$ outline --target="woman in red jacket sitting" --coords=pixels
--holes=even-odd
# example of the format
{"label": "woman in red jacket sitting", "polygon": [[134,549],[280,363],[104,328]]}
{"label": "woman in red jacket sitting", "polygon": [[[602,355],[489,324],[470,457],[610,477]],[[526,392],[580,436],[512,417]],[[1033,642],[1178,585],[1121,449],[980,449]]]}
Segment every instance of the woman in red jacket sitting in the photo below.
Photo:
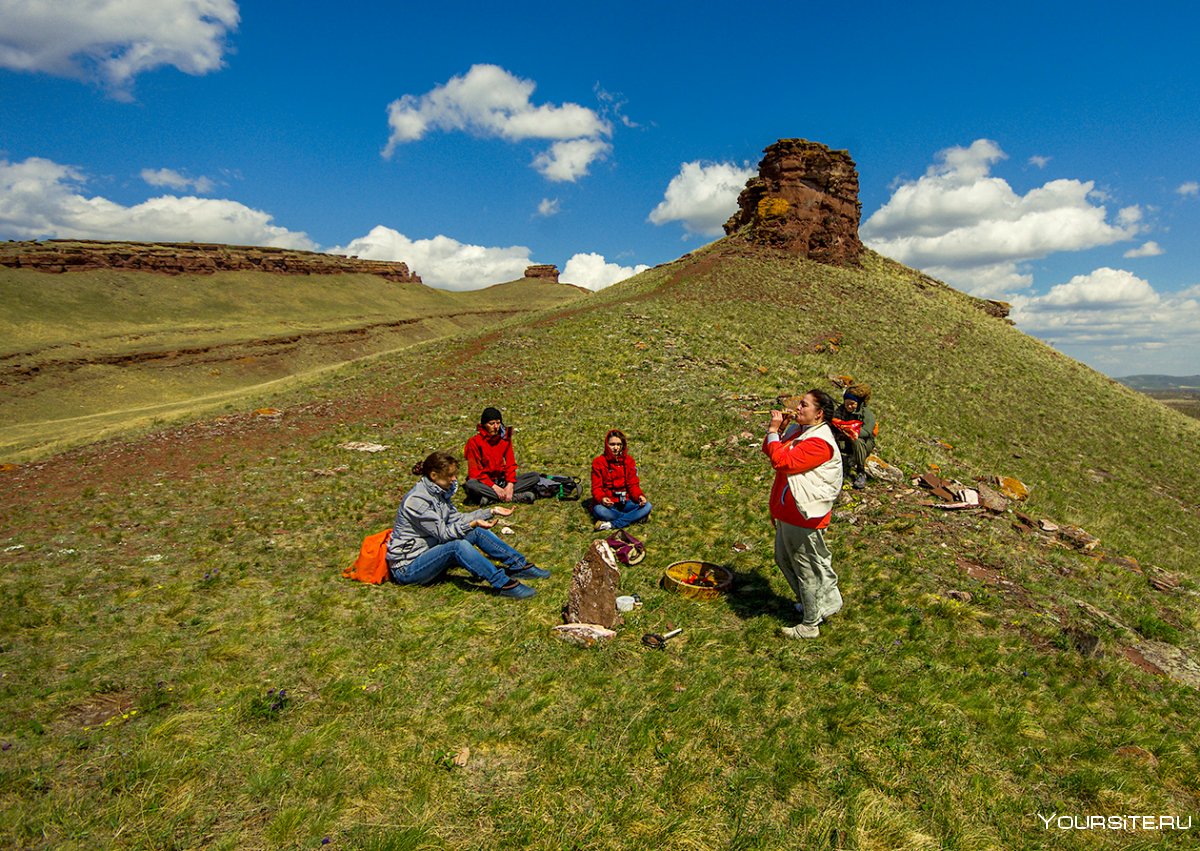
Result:
{"label": "woman in red jacket sitting", "polygon": [[635,460],[627,451],[627,439],[623,432],[614,428],[607,433],[605,441],[606,445],[604,453],[593,460],[591,475],[593,503],[591,509],[596,518],[595,529],[599,531],[624,528],[632,523],[644,520],[651,512],[652,507],[640,486]]}

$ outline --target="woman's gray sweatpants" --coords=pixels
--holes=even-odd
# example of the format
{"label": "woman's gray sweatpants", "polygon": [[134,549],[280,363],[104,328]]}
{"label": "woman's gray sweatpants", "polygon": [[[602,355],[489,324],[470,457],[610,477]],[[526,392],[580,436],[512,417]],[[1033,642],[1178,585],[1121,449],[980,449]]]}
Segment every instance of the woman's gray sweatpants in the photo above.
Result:
{"label": "woman's gray sweatpants", "polygon": [[824,539],[824,530],[799,527],[776,520],[775,560],[804,610],[803,623],[815,626],[826,615],[841,608],[841,596],[838,587],[838,578],[832,567],[831,553]]}

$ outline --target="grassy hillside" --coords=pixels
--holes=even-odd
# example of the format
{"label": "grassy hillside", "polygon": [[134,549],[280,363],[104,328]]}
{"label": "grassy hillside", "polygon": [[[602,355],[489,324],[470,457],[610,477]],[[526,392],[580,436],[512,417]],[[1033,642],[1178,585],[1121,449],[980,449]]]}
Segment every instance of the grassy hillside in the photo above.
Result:
{"label": "grassy hillside", "polygon": [[0,317],[0,380],[7,389],[0,403],[0,458],[17,461],[173,416],[233,407],[248,390],[270,382],[289,381],[342,362],[474,328],[485,327],[514,314],[561,304],[582,295],[576,288],[548,283],[520,282],[472,294],[452,293],[413,283],[396,283],[368,274],[290,276],[248,272],[171,276],[142,272],[106,270],[53,275],[36,271],[0,268],[0,298],[6,309]]}
{"label": "grassy hillside", "polygon": [[[24,847],[333,847],[964,849],[1185,847],[1196,831],[1047,829],[1040,816],[1200,815],[1199,691],[1186,680],[1199,651],[1194,544],[1200,537],[1200,425],[1028,339],[962,295],[872,254],[862,270],[839,270],[721,242],[562,309],[351,365],[303,387],[247,399],[240,412],[123,443],[107,442],[2,473],[0,679],[0,838]],[[643,528],[649,557],[623,575],[622,588],[643,598],[612,645],[586,652],[551,640],[574,565],[594,537],[579,504],[543,502],[516,511],[509,540],[554,572],[528,603],[497,598],[473,586],[461,571],[428,588],[353,586],[339,577],[363,535],[389,524],[413,461],[435,448],[459,449],[488,403],[504,408],[524,467],[582,475],[610,426],[626,430],[656,512]],[[936,465],[944,477],[1016,476],[1033,488],[1022,514],[1083,527],[1102,541],[1089,555],[1022,528],[1015,514],[938,512],[904,484],[846,493],[828,535],[847,605],[814,642],[785,642],[777,629],[795,621],[785,582],[774,566],[765,503],[771,473],[757,446],[775,395],[828,384],[829,375],[851,374],[875,387],[882,455],[912,476]],[[733,569],[737,588],[725,601],[698,604],[658,590],[662,569],[681,558],[705,558]],[[642,648],[639,637],[675,624],[684,630],[662,653]],[[350,439],[388,444],[376,455],[339,448]],[[1132,663],[1174,656],[1170,677]],[[285,410],[277,420],[245,413],[263,404]]]}

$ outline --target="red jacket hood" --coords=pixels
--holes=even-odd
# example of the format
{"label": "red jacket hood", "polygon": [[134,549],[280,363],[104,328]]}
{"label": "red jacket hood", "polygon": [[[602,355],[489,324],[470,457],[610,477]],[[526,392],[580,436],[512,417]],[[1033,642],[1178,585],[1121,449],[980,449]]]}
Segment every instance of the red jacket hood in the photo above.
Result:
{"label": "red jacket hood", "polygon": [[620,437],[624,443],[622,456],[628,456],[628,440],[624,434],[618,429],[613,429],[606,433],[604,441],[604,456],[609,463],[617,463],[617,456],[613,453],[608,444],[611,437],[615,435]]}

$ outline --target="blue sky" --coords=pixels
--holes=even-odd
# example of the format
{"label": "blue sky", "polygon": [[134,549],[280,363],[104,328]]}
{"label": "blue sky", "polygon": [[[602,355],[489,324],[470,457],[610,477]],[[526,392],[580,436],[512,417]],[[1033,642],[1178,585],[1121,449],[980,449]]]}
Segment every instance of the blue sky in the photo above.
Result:
{"label": "blue sky", "polygon": [[465,290],[516,278],[529,263],[556,263],[566,280],[599,288],[713,240],[765,146],[782,137],[803,137],[849,150],[860,171],[864,242],[974,294],[1010,301],[1017,326],[1107,374],[1200,373],[1200,59],[1195,48],[1200,12],[1187,3],[926,3],[792,4],[764,7],[711,3],[500,4],[274,3],[227,0],[0,0],[0,238],[194,239],[334,250],[408,262],[429,284]]}

